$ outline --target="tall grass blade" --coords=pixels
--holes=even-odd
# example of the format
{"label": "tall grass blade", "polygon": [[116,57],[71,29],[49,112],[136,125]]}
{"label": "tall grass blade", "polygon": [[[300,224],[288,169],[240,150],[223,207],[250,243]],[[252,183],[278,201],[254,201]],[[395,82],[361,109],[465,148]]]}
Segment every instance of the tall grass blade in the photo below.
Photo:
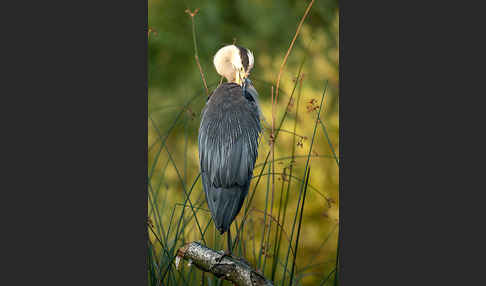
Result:
{"label": "tall grass blade", "polygon": [[[317,128],[318,120],[320,117],[320,113],[322,109],[322,105],[324,100],[327,89],[328,81],[326,81],[326,85],[322,96],[319,108],[319,110],[317,118],[315,122],[312,139],[311,138],[311,143],[309,148],[308,157],[306,162],[304,174],[305,172],[306,174],[309,167],[310,158],[311,158],[312,149],[314,142],[316,134]],[[298,208],[300,204],[302,192],[302,186],[301,188],[297,205],[296,210],[296,214],[294,218],[292,229],[291,240],[292,242],[294,233],[296,221],[298,213]],[[287,268],[290,250],[290,245],[288,250],[287,253],[285,265],[285,271]],[[283,283],[285,283],[285,280],[286,272],[284,271]]]}
{"label": "tall grass blade", "polygon": [[298,244],[300,236],[301,227],[305,201],[306,197],[308,183],[310,175],[310,166],[307,172],[307,177],[304,188],[304,193],[301,207],[299,223],[298,228],[296,241],[295,246],[295,253],[293,257],[293,260],[291,272],[290,281],[289,285],[292,285],[292,283],[294,276],[294,272],[296,259],[298,251]]}

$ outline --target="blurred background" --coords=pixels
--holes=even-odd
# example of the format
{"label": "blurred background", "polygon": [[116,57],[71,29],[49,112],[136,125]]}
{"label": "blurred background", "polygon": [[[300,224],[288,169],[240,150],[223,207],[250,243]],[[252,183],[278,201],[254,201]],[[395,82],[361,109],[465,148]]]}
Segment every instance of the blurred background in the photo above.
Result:
{"label": "blurred background", "polygon": [[[260,103],[265,120],[254,176],[245,204],[232,226],[233,238],[240,227],[240,238],[235,255],[243,257],[277,285],[311,285],[334,285],[338,242],[339,198],[338,190],[339,178],[339,37],[339,13],[337,0],[315,0],[289,56],[281,77],[278,101],[275,107],[275,128],[280,127],[275,143],[274,161],[269,157],[272,116],[272,85],[275,89],[280,67],[298,26],[310,1],[271,0],[225,1],[221,0],[201,1],[171,1],[149,0],[148,69],[149,120],[148,124],[149,168],[149,243],[149,284],[154,285],[204,285],[231,285],[191,267],[174,268],[173,261],[176,249],[191,241],[201,241],[209,247],[218,250],[226,248],[226,237],[219,235],[210,219],[200,179],[197,140],[201,110],[208,99],[195,58],[194,35],[196,41],[200,64],[210,92],[217,87],[221,79],[213,67],[212,59],[217,50],[225,45],[235,43],[251,50],[255,58],[255,65],[250,77],[260,96]],[[308,155],[311,172],[306,192],[304,192],[305,171]],[[198,9],[193,18],[194,26],[186,9],[193,12]],[[323,94],[324,98],[319,120],[317,115]],[[305,201],[300,221],[301,201]],[[247,205],[254,190],[251,204]]]}

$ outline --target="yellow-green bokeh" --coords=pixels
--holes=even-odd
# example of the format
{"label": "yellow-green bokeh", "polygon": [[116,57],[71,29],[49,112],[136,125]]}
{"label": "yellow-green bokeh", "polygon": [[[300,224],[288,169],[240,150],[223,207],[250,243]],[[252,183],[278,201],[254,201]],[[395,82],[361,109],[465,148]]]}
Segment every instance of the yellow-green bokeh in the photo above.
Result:
{"label": "yellow-green bokeh", "polygon": [[[149,136],[149,172],[157,159],[150,183],[152,188],[160,189],[153,202],[164,207],[160,214],[163,224],[168,225],[172,209],[176,203],[182,203],[185,197],[179,177],[180,174],[188,190],[199,172],[197,137],[201,110],[207,100],[199,71],[194,58],[191,17],[183,11],[200,9],[194,18],[200,63],[211,91],[216,87],[220,79],[212,65],[212,57],[223,44],[231,44],[236,38],[236,43],[253,51],[255,58],[255,66],[251,78],[260,95],[260,103],[268,128],[272,121],[271,86],[275,86],[282,61],[309,1],[173,1],[149,0],[149,26],[153,31],[149,37]],[[312,100],[319,104],[327,81],[328,85],[321,114],[321,119],[326,129],[332,146],[339,158],[339,50],[338,41],[339,22],[337,1],[316,1],[304,24],[286,64],[280,82],[280,92],[275,110],[275,123],[279,123],[286,109],[300,65],[305,58],[302,86],[295,90],[294,101],[275,145],[275,159],[290,156],[294,145],[296,154],[293,175],[302,180],[316,118],[316,112],[307,110],[312,106]],[[338,202],[339,170],[321,124],[318,124],[310,165],[311,169],[310,187],[306,199],[296,266],[298,271],[310,265],[320,264],[309,269],[301,281],[303,285],[315,285],[335,267],[339,213]],[[271,176],[261,178],[254,201],[243,239],[250,247],[255,239],[255,249],[247,250],[246,257],[253,264],[253,250],[258,254],[263,226],[267,181]],[[285,237],[290,234],[297,204],[301,181],[295,180],[291,185],[288,209],[284,227]],[[263,162],[269,150],[270,130],[266,129],[261,140],[255,175],[259,174]],[[281,175],[275,175],[273,216],[277,218],[282,180]],[[159,154],[160,142],[156,127],[165,136],[170,129],[166,144],[179,171],[178,175],[164,148]],[[185,241],[199,240],[200,236],[194,223],[183,232]],[[200,180],[196,185],[190,200],[195,203],[204,199]],[[280,173],[290,164],[290,159],[274,162],[275,173]],[[202,210],[197,216],[200,223],[206,225],[210,215]],[[293,135],[287,131],[292,131],[297,120],[296,133],[306,138],[303,142],[297,136],[293,145]],[[208,244],[215,244],[213,230],[210,225]],[[194,96],[194,99],[175,121],[184,106]],[[223,239],[219,238],[219,245],[208,246],[223,248]],[[296,100],[300,92],[301,97],[298,111]],[[243,209],[236,221],[241,221]],[[200,207],[207,208],[205,201]],[[163,174],[162,185],[158,187]],[[176,215],[182,210],[178,207]],[[286,252],[287,242],[283,246]]]}

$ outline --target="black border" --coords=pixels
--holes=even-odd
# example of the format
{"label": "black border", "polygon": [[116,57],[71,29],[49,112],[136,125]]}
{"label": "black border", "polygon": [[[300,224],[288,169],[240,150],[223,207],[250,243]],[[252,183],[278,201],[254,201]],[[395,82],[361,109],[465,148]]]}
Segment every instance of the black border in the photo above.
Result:
{"label": "black border", "polygon": [[1,65],[8,71],[2,81],[2,112],[7,128],[2,128],[2,149],[6,154],[2,158],[5,171],[2,176],[2,216],[8,223],[3,223],[2,234],[4,268],[1,285],[75,284],[92,285],[147,285],[147,226],[147,36],[144,28],[147,24],[147,1],[88,1],[72,3],[22,3],[18,9],[3,9],[13,18],[8,20],[5,46],[10,49],[2,54],[9,60]]}

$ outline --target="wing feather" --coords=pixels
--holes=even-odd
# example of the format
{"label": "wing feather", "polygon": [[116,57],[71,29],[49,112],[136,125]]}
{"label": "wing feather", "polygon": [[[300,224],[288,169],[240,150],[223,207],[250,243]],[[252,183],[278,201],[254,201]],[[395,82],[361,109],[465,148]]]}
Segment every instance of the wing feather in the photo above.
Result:
{"label": "wing feather", "polygon": [[226,231],[240,210],[249,188],[255,162],[258,155],[258,139],[261,131],[258,108],[256,104],[246,99],[243,95],[242,89],[238,84],[226,83],[219,86],[212,94],[203,111],[198,137],[200,166],[204,190],[206,194],[207,203],[217,227],[222,232]]}

